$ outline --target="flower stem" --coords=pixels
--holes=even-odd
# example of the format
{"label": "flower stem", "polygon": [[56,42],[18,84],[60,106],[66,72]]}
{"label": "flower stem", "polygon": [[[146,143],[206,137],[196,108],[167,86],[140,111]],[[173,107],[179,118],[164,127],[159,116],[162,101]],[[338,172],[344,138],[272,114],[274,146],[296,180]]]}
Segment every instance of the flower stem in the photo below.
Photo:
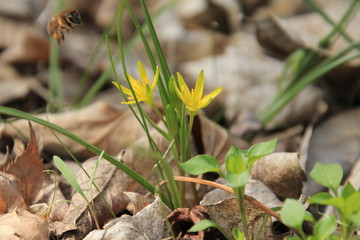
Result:
{"label": "flower stem", "polygon": [[236,195],[239,202],[239,204],[241,220],[243,226],[243,230],[245,237],[246,240],[250,240],[248,230],[247,220],[246,215],[245,204],[244,200],[245,196],[244,192],[244,188],[238,188],[235,192]]}
{"label": "flower stem", "polygon": [[[191,113],[189,114],[189,118],[188,131],[186,140],[187,146],[186,144],[187,151],[188,149],[191,145],[190,146],[191,136],[192,131],[195,115],[196,117],[196,113],[194,114],[195,113]],[[187,152],[189,152],[188,150]]]}

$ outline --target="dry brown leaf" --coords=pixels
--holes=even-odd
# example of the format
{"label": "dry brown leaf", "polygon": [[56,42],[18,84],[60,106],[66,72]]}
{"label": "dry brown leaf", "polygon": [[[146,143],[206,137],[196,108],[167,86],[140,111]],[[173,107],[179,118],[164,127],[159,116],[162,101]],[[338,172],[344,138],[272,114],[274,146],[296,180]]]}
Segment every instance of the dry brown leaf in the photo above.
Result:
{"label": "dry brown leaf", "polygon": [[[210,219],[216,222],[225,232],[228,236],[232,236],[232,229],[235,227],[242,231],[243,229],[240,219],[240,210],[238,200],[235,198],[229,198],[216,203],[207,203],[203,202],[201,203],[205,208],[210,217]],[[248,230],[250,239],[254,239],[254,238],[259,232],[262,227],[262,224],[266,216],[266,213],[256,206],[246,201],[245,202],[245,207],[247,218]],[[273,239],[274,235],[271,231],[271,227],[272,223],[271,218],[267,218],[264,226],[258,239]]]}
{"label": "dry brown leaf", "polygon": [[[242,16],[240,10],[240,5],[238,1],[232,0],[213,0],[207,1],[203,0],[195,1],[187,0],[189,1],[184,1],[178,4],[177,9],[179,16],[186,24],[191,25],[195,25],[207,28],[214,29],[221,32],[228,34],[234,31],[239,30]],[[215,26],[210,25],[215,22],[219,25]]]}
{"label": "dry brown leaf", "polygon": [[190,233],[187,232],[191,226],[201,221],[201,220],[208,219],[208,216],[205,210],[202,206],[196,206],[192,209],[186,208],[180,208],[176,209],[171,213],[167,216],[167,220],[171,223],[173,232],[177,240],[187,239],[192,240],[197,240],[204,239],[205,235],[205,231],[200,231],[196,234]]}
{"label": "dry brown leaf", "polygon": [[[270,2],[265,1],[266,3],[265,7],[257,8],[254,16],[251,16],[258,21],[261,20],[266,19],[270,16],[273,15],[281,17],[286,17],[300,13],[302,13],[306,11],[306,4],[301,0],[294,0],[290,2],[286,0],[274,0]],[[257,3],[259,1],[247,0],[244,2],[248,2],[252,4],[255,2]],[[264,3],[265,2],[260,0],[260,2]]]}
{"label": "dry brown leaf", "polygon": [[17,185],[17,183],[14,176],[1,172],[0,173],[0,213],[6,213],[15,209],[16,208],[22,209],[26,209],[28,207],[27,206],[23,197]]}
{"label": "dry brown leaf", "polygon": [[[49,178],[48,177],[44,179],[42,188],[34,202],[34,204],[45,204],[49,207],[46,211],[46,217],[54,221],[61,221],[65,215],[69,207],[69,203],[65,201],[66,199],[61,191],[59,186],[61,182],[61,178],[57,177],[56,179],[57,181],[55,184],[53,177]],[[42,211],[41,214],[45,214],[45,211]],[[33,205],[29,207],[33,208]]]}
{"label": "dry brown leaf", "polygon": [[19,21],[15,21],[14,19],[10,19],[2,16],[0,16],[0,22],[2,34],[0,36],[0,47],[2,48],[6,48],[11,46],[15,43],[14,39],[18,39],[22,37],[27,26],[28,25],[23,22]]}
{"label": "dry brown leaf", "polygon": [[49,56],[49,47],[48,40],[41,35],[39,29],[33,26],[27,26],[20,38],[16,39],[15,40],[13,45],[5,50],[0,56],[0,60],[8,64],[33,64],[39,62],[48,62]]}
{"label": "dry brown leaf", "polygon": [[[76,231],[64,232],[58,230],[63,227],[60,225],[56,232],[57,235],[63,235],[63,239],[69,239],[74,236],[77,238],[83,238],[92,230],[96,228],[97,223],[100,227],[112,217],[111,210],[116,214],[126,209],[130,199],[122,193],[125,191],[134,190],[134,180],[112,164],[105,160],[101,159],[94,177],[94,182],[100,191],[100,194],[98,191],[91,183],[87,175],[81,170],[75,175],[88,201],[93,201],[96,215],[96,220],[89,209],[88,203],[80,194],[76,192],[71,199],[72,204],[64,217],[63,224],[67,225],[75,223],[77,229]],[[83,168],[90,174],[92,174],[96,165],[97,157],[95,157],[83,163]],[[104,197],[107,203],[102,199],[101,195]]]}
{"label": "dry brown leaf", "polygon": [[251,174],[252,177],[264,183],[268,187],[281,199],[290,198],[294,198],[296,199],[300,197],[302,191],[303,183],[306,179],[306,175],[300,165],[299,161],[299,157],[298,153],[275,152],[256,161],[253,166]]}
{"label": "dry brown leaf", "polygon": [[14,176],[17,184],[24,199],[29,207],[33,202],[40,190],[42,186],[43,176],[43,165],[42,160],[39,154],[38,149],[35,133],[32,127],[30,122],[28,123],[30,130],[30,140],[26,149],[21,155],[17,156],[15,160],[4,167],[4,172],[10,174]]}
{"label": "dry brown leaf", "polygon": [[0,1],[0,12],[2,15],[6,15],[17,19],[24,19],[22,20],[34,19],[44,6],[46,2],[46,0],[33,1],[31,0],[15,0],[11,1]]}
{"label": "dry brown leaf", "polygon": [[[271,190],[263,183],[257,180],[251,179],[250,179],[247,184],[245,190],[245,194],[250,197],[256,200],[264,205],[268,208],[278,207],[283,205],[283,202],[279,200]],[[206,194],[203,199],[202,203],[208,204],[211,203],[215,203],[225,199],[234,197],[235,195],[232,193],[225,191],[221,189],[214,189]]]}
{"label": "dry brown leaf", "polygon": [[143,209],[133,217],[126,215],[114,220],[105,226],[105,230],[96,230],[88,234],[83,240],[99,240],[112,239],[123,240],[134,239],[141,240],[158,239],[162,239],[169,236],[164,219],[171,211],[163,204],[159,198],[156,198],[154,202],[148,206]]}
{"label": "dry brown leaf", "polygon": [[[61,113],[42,115],[37,116],[43,119],[49,119],[50,122],[59,126],[69,131],[90,143],[110,154],[115,155],[122,149],[129,147],[135,140],[144,135],[142,128],[135,118],[130,110],[125,110],[116,108],[104,102],[97,102],[82,109]],[[53,134],[48,128],[37,124],[33,124],[34,131],[36,131],[38,137],[44,145],[44,151],[54,155],[67,156],[67,154]],[[22,138],[17,131],[18,130],[26,136],[27,122],[22,119],[11,124],[4,124],[0,130],[0,134],[14,137]],[[87,158],[93,156],[91,152],[80,145],[57,133],[58,136],[74,155],[80,158]]]}
{"label": "dry brown leaf", "polygon": [[[210,219],[217,223],[226,230],[227,236],[231,236],[232,228],[241,226],[238,201],[234,199],[234,194],[218,189],[216,189],[206,194],[200,204],[204,206],[210,216]],[[254,179],[250,179],[245,189],[245,194],[256,200],[269,208],[282,206],[283,204],[267,186],[263,183]],[[257,233],[266,213],[257,206],[245,200],[245,205],[247,212],[250,233],[253,237]],[[272,221],[268,219],[262,231],[262,235],[259,239],[283,239],[272,233]]]}
{"label": "dry brown leaf", "polygon": [[[313,50],[321,56],[325,57],[329,56],[333,53],[342,49],[349,44],[344,38],[340,37],[332,44],[328,50],[323,50],[318,48],[319,41],[331,31],[332,25],[325,21],[323,17],[316,12],[309,12],[309,13],[297,15],[287,18],[281,19],[273,17],[269,18],[268,21],[264,21],[259,24],[257,31],[257,36],[260,43],[268,50],[272,51],[285,57],[297,48],[302,47]],[[327,4],[323,4],[324,11],[333,21],[338,22],[344,13],[349,4],[348,1],[338,1]],[[345,29],[348,34],[354,39],[358,39],[360,35],[360,32],[357,26],[357,23],[360,18],[360,14],[356,14],[350,23]],[[344,65],[354,65],[358,68],[360,61],[356,59]]]}
{"label": "dry brown leaf", "polygon": [[24,240],[35,240],[33,239],[42,240],[49,240],[49,230],[48,223],[44,220],[37,216],[25,210],[17,209],[12,212],[7,214],[0,217],[0,239],[5,240],[21,239]]}
{"label": "dry brown leaf", "polygon": [[135,192],[122,192],[128,197],[129,201],[129,202],[126,209],[133,215],[137,214],[139,211],[148,205],[148,201],[145,197],[145,196]]}
{"label": "dry brown leaf", "polygon": [[[337,163],[341,165],[344,172],[344,176],[347,176],[353,166],[358,160],[360,156],[360,130],[359,126],[360,118],[360,109],[354,109],[354,110],[343,112],[329,119],[315,128],[309,142],[309,146],[306,163],[306,172],[309,173],[315,165],[318,162],[326,164],[332,164]],[[304,183],[304,193],[309,196],[325,189],[322,186],[315,182],[312,178],[308,178],[308,182]]]}
{"label": "dry brown leaf", "polygon": [[213,156],[218,159],[219,163],[222,164],[225,160],[226,154],[232,145],[235,145],[239,147],[245,147],[246,145],[244,142],[238,139],[231,137],[229,133],[222,127],[204,116],[200,116],[195,120],[193,130],[193,139],[195,147],[194,151],[198,154],[204,154]]}

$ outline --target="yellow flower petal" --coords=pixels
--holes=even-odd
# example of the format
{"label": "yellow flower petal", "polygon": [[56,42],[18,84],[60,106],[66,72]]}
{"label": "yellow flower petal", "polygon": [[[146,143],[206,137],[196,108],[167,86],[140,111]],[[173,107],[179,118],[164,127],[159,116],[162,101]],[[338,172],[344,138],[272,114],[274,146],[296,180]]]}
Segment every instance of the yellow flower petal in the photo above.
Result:
{"label": "yellow flower petal", "polygon": [[186,108],[191,115],[196,115],[199,110],[208,106],[213,99],[221,92],[223,88],[221,87],[218,88],[214,91],[209,94],[202,97],[204,88],[204,74],[203,70],[202,70],[199,75],[196,82],[195,89],[191,89],[191,93],[180,73],[177,73],[178,80],[179,84],[179,89],[175,82],[174,83],[175,90],[181,101],[185,104]]}
{"label": "yellow flower petal", "polygon": [[157,65],[156,68],[155,74],[151,87],[152,90],[154,90],[155,87],[158,81],[159,75],[159,69]]}
{"label": "yellow flower petal", "polygon": [[123,102],[121,103],[125,104],[134,104],[136,103],[135,98],[136,96],[137,101],[140,102],[142,101],[148,104],[153,104],[154,100],[153,91],[158,81],[159,75],[159,70],[157,66],[156,68],[156,72],[153,80],[151,86],[145,69],[142,63],[139,61],[137,65],[138,65],[138,69],[140,77],[140,80],[138,80],[129,75],[128,76],[129,83],[131,87],[128,88],[119,84],[115,82],[113,84],[118,88],[122,90],[124,94],[128,95],[128,99],[131,101]]}
{"label": "yellow flower petal", "polygon": [[138,69],[140,77],[140,81],[141,80],[143,85],[147,85],[145,84],[149,82],[148,80],[148,77],[145,69],[141,61],[138,61],[137,66],[138,64]]}
{"label": "yellow flower petal", "polygon": [[[181,91],[186,91],[186,94],[191,95],[190,92],[190,91],[183,78],[181,74],[179,73],[177,73],[177,77],[179,82],[179,84]],[[184,90],[183,88],[184,85]]]}
{"label": "yellow flower petal", "polygon": [[195,87],[195,91],[196,99],[200,100],[203,94],[204,86],[204,72],[202,69],[197,79],[197,81]]}

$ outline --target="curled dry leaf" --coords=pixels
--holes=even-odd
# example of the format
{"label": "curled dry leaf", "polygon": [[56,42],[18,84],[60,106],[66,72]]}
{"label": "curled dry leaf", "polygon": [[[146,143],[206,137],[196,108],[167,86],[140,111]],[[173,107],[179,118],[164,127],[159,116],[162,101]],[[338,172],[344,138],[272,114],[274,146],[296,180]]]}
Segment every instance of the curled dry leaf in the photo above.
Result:
{"label": "curled dry leaf", "polygon": [[[204,239],[205,235],[205,231],[200,231],[196,234],[190,233],[187,232],[190,227],[195,224],[201,221],[201,220],[208,219],[208,216],[205,210],[202,206],[197,206],[191,209],[187,208],[179,208],[175,210],[167,216],[167,220],[171,223],[173,232],[177,240],[183,239],[196,240]],[[214,237],[216,236],[211,236]]]}
{"label": "curled dry leaf", "polygon": [[21,194],[16,182],[15,177],[9,174],[4,173],[0,171],[0,213],[6,213],[15,209],[16,208],[22,209],[26,209],[28,207],[27,206],[23,197]]}
{"label": "curled dry leaf", "polygon": [[[344,112],[329,119],[314,129],[313,133],[309,141],[308,155],[305,166],[306,166],[306,172],[309,173],[315,165],[318,162],[326,164],[332,164],[337,163],[341,165],[344,172],[344,176],[347,176],[353,166],[358,160],[360,156],[360,130],[359,126],[360,118],[360,109],[355,109],[353,110]],[[309,177],[308,181],[304,185],[304,193],[309,196],[321,191],[325,189]]]}
{"label": "curled dry leaf", "polygon": [[30,130],[30,141],[26,149],[21,155],[17,156],[14,162],[10,162],[3,170],[5,173],[13,175],[15,178],[20,191],[27,205],[31,205],[39,192],[42,186],[43,176],[43,165],[42,160],[39,154],[38,149],[35,133],[30,122],[28,123]]}
{"label": "curled dry leaf", "polygon": [[49,240],[49,232],[48,223],[44,220],[37,216],[25,210],[17,209],[12,212],[7,214],[0,217],[0,239],[5,240],[21,239],[24,240],[35,240],[33,239],[42,240]]}
{"label": "curled dry leaf", "polygon": [[141,240],[158,239],[162,239],[169,236],[164,217],[170,213],[170,210],[163,204],[159,198],[156,198],[154,202],[148,206],[144,208],[138,213],[132,217],[125,215],[119,218],[114,220],[105,226],[105,230],[96,230],[88,234],[83,240],[91,240],[114,239],[121,240],[136,239]]}
{"label": "curled dry leaf", "polygon": [[251,176],[256,179],[264,183],[274,193],[281,199],[289,198],[293,198],[297,199],[301,194],[304,180],[306,182],[306,175],[300,165],[299,161],[299,157],[298,153],[277,152],[264,157],[256,161],[252,169]]}

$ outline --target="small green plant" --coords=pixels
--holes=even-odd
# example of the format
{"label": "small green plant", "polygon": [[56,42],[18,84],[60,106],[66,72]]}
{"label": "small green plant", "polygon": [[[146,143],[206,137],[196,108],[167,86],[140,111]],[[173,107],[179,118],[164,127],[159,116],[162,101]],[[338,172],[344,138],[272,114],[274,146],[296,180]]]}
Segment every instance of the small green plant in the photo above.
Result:
{"label": "small green plant", "polygon": [[[226,173],[221,172],[220,166],[216,158],[208,155],[202,155],[196,156],[179,165],[188,173],[194,175],[202,174],[208,172],[215,172],[217,173],[226,180],[234,191],[235,195],[239,202],[241,220],[243,227],[243,235],[237,230],[232,231],[237,240],[244,238],[250,240],[249,236],[244,202],[245,196],[245,187],[248,181],[252,167],[256,160],[269,154],[274,151],[277,143],[277,138],[269,141],[256,144],[251,147],[247,150],[241,150],[234,146],[230,148],[226,156],[225,163]],[[189,231],[196,231],[200,226],[205,227],[200,230],[205,229],[207,225],[200,222],[192,227]]]}
{"label": "small green plant", "polygon": [[[338,218],[334,215],[324,216],[316,222],[314,218],[310,213],[306,211],[301,203],[293,199],[287,199],[284,204],[281,211],[281,219],[284,224],[297,230],[298,235],[287,239],[325,240],[328,240],[343,239],[343,240],[354,239],[354,235],[355,230],[359,230],[360,224],[360,190],[355,189],[349,181],[340,189],[340,185],[343,175],[343,171],[340,165],[336,164],[328,164],[317,163],[310,173],[311,178],[312,178],[321,185],[330,189],[332,193],[322,192],[314,195],[309,198],[309,203],[323,205],[330,205],[335,208],[339,216]],[[314,230],[312,235],[306,236],[302,228],[304,220],[311,221],[314,225]],[[335,234],[336,229],[340,230],[339,234]]]}
{"label": "small green plant", "polygon": [[[356,14],[360,6],[360,2],[357,0],[352,0],[348,8],[344,13],[339,22],[335,22],[317,5],[316,1],[310,0],[303,0],[306,4],[324,18],[324,20],[333,26],[329,33],[318,42],[319,52],[305,47],[300,47],[289,56],[286,62],[285,67],[281,76],[279,76],[279,86],[277,95],[263,111],[259,113],[258,118],[265,124],[269,123],[273,118],[279,112],[295,97],[306,87],[316,81],[325,74],[349,61],[360,57],[360,53],[359,49],[360,43],[359,41],[354,41],[344,30],[345,27]],[[350,44],[330,57],[326,57],[321,53],[323,49],[327,49],[340,37],[342,38]],[[288,78],[286,82],[284,77]]]}

